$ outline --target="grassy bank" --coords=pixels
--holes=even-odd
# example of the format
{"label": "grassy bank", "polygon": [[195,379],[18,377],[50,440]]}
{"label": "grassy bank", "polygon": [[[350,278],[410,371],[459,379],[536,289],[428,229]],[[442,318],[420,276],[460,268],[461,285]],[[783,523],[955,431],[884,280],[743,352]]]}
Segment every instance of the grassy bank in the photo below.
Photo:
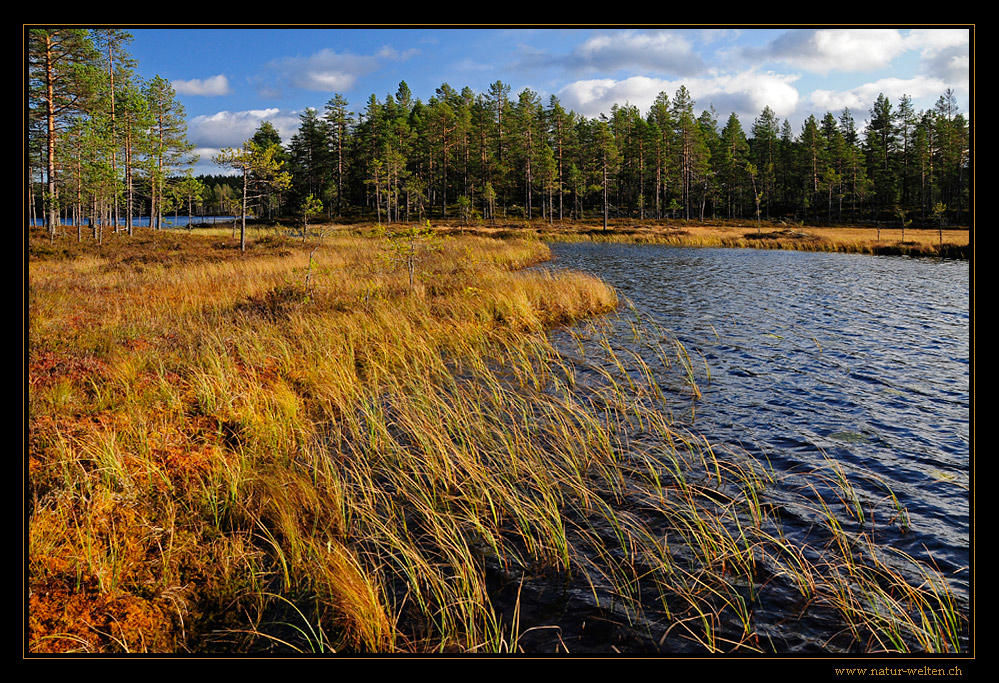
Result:
{"label": "grassy bank", "polygon": [[509,223],[485,221],[464,230],[496,235],[529,236],[548,241],[569,241],[582,240],[706,247],[723,247],[828,251],[885,255],[936,256],[968,259],[971,252],[970,231],[966,228],[924,229],[885,227],[808,226],[766,222],[760,225],[732,222],[658,221],[614,220],[604,229],[601,222],[533,222]]}
{"label": "grassy bank", "polygon": [[[65,239],[29,243],[27,383],[27,645],[29,652],[489,652],[570,650],[765,651],[782,648],[755,615],[791,595],[794,609],[779,620],[818,615],[832,624],[827,645],[833,649],[954,651],[965,626],[942,581],[914,558],[886,558],[872,543],[884,530],[857,518],[849,480],[833,466],[810,474],[798,504],[815,517],[816,537],[802,544],[783,536],[779,508],[765,499],[777,474],[739,454],[723,454],[673,423],[671,409],[697,400],[697,376],[683,348],[656,330],[649,337],[676,377],[628,376],[599,324],[573,332],[604,351],[587,361],[587,377],[549,342],[543,331],[617,309],[615,292],[589,276],[522,269],[549,256],[543,242],[477,236],[329,234],[304,240],[255,231],[244,255],[225,232],[145,232],[132,239],[107,234],[104,245]],[[905,520],[887,493],[879,519]],[[898,571],[899,562],[918,566],[915,586]]]}

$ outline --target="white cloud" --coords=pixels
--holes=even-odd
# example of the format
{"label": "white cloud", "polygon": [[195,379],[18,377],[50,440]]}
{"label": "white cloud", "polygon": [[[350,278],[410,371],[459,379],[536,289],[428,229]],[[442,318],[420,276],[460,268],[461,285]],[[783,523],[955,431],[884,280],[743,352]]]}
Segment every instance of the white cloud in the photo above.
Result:
{"label": "white cloud", "polygon": [[220,74],[206,79],[176,80],[172,82],[172,86],[178,94],[190,95],[213,96],[229,95],[232,91],[228,79],[225,75]]}
{"label": "white cloud", "polygon": [[765,48],[752,53],[789,64],[795,67],[822,74],[838,71],[849,72],[871,70],[887,66],[892,60],[907,49],[906,41],[897,29],[819,29],[815,30],[793,30],[786,33]]}
{"label": "white cloud", "polygon": [[[354,87],[359,77],[366,75],[378,68],[378,57],[336,52],[328,48],[306,57],[287,57],[272,61],[267,66],[267,75],[260,87],[272,94],[280,93],[280,86],[289,84],[302,89],[325,92],[348,91]],[[383,56],[386,48],[382,49]]]}
{"label": "white cloud", "polygon": [[911,29],[904,40],[909,48],[919,50],[926,54],[938,52],[945,49],[961,47],[968,48],[970,41],[970,29],[947,28],[943,29]]}
{"label": "white cloud", "polygon": [[699,104],[703,102],[704,106],[713,105],[720,116],[733,112],[740,115],[754,118],[762,112],[765,106],[769,106],[777,116],[785,117],[794,113],[798,107],[800,95],[793,83],[797,80],[797,76],[770,72],[747,71],[742,73],[718,76],[710,79],[698,79],[688,86],[692,94]]}
{"label": "white cloud", "polygon": [[970,92],[970,44],[971,30],[966,28],[921,29],[910,30],[905,39],[908,48],[919,52],[921,59],[920,70],[925,76],[949,83],[955,89],[966,93]]}
{"label": "white cloud", "polygon": [[378,57],[394,61],[405,61],[420,54],[420,50],[413,48],[401,52],[389,45],[386,45],[381,48],[377,54]]}
{"label": "white cloud", "polygon": [[568,66],[596,69],[606,72],[612,72],[622,68],[641,68],[652,72],[690,75],[702,71],[704,66],[699,56],[694,51],[691,43],[685,34],[671,31],[642,31],[626,30],[612,33],[602,33],[591,37],[578,46],[566,62]]}
{"label": "white cloud", "polygon": [[571,83],[560,91],[559,96],[566,108],[588,117],[595,117],[602,113],[609,113],[612,105],[628,103],[637,106],[644,113],[654,101],[659,92],[666,91],[672,93],[680,83],[640,76],[619,81],[611,78],[582,80]]}
{"label": "white cloud", "polygon": [[[196,146],[216,150],[227,147],[237,147],[252,136],[263,121],[270,121],[280,133],[283,140],[287,141],[296,130],[300,122],[299,113],[285,111],[275,108],[251,110],[237,112],[221,111],[214,114],[193,117],[188,124],[188,137]],[[210,158],[211,154],[200,153],[203,159]]]}
{"label": "white cloud", "polygon": [[928,99],[935,99],[947,89],[948,83],[935,78],[915,77],[906,79],[898,78],[886,78],[873,81],[845,91],[815,90],[809,96],[810,105],[817,112],[838,112],[845,108],[851,109],[858,117],[866,114],[873,105],[879,94],[884,94],[893,104],[897,104],[903,95],[909,95],[913,100]]}
{"label": "white cloud", "polygon": [[559,96],[565,106],[591,118],[610,111],[611,105],[628,103],[636,106],[645,114],[660,92],[666,92],[671,99],[680,85],[685,85],[695,101],[695,110],[699,112],[713,106],[721,117],[733,112],[743,117],[754,118],[768,105],[779,116],[787,116],[796,111],[801,97],[794,86],[795,76],[763,72],[746,72],[703,78],[675,80],[658,79],[640,76],[619,80],[606,78],[576,81],[560,91]]}

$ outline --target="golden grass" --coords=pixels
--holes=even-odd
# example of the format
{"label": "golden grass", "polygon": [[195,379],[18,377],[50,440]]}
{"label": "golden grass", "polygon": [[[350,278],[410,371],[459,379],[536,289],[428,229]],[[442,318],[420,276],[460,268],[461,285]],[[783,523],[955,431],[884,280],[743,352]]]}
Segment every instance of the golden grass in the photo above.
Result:
{"label": "golden grass", "polygon": [[765,222],[758,227],[754,223],[720,222],[716,224],[691,221],[664,221],[615,219],[604,231],[602,224],[573,221],[511,225],[481,223],[464,231],[516,236],[530,236],[550,241],[583,240],[674,245],[680,246],[759,248],[921,256],[943,256],[953,258],[970,258],[970,232],[967,228],[921,229],[890,227],[807,226],[793,224]]}
{"label": "golden grass", "polygon": [[[616,309],[615,292],[588,275],[521,269],[548,258],[547,247],[535,240],[497,240],[468,234],[417,247],[415,283],[387,257],[385,238],[331,229],[305,242],[256,232],[245,255],[233,249],[228,234],[142,233],[133,240],[109,234],[104,245],[35,241],[29,245],[28,344],[28,647],[31,652],[331,652],[516,652],[523,641],[519,596],[512,606],[490,582],[525,585],[552,581],[585,586],[599,609],[643,632],[651,649],[688,642],[705,651],[760,650],[749,606],[763,565],[805,599],[842,616],[864,648],[953,651],[962,624],[936,576],[915,589],[845,541],[818,555],[785,539],[760,498],[773,473],[742,457],[725,457],[669,420],[672,402],[697,400],[696,372],[684,350],[668,341],[656,352],[677,371],[674,385],[645,366],[637,380],[597,325],[572,333],[597,336],[599,381],[577,382],[577,369],[550,344],[543,331]],[[845,538],[832,510],[827,516],[832,542]],[[649,610],[666,622],[661,632],[649,633]]]}
{"label": "golden grass", "polygon": [[[340,480],[309,481],[292,463],[321,448],[332,423],[358,429],[380,415],[385,388],[400,377],[421,376],[427,364],[474,353],[496,335],[538,330],[615,307],[614,293],[590,277],[512,272],[548,256],[539,242],[504,243],[472,237],[447,242],[443,251],[421,257],[422,280],[414,288],[384,261],[380,240],[352,235],[326,238],[313,258],[314,290],[304,290],[311,249],[278,239],[243,256],[219,251],[216,235],[147,234],[132,242],[111,235],[100,252],[70,242],[62,253],[39,241],[29,268],[29,428],[31,640],[33,649],[134,649],[136,639],[157,647],[183,640],[184,634],[146,634],[149,623],[117,617],[119,633],[111,633],[82,613],[45,609],[46,597],[122,594],[142,597],[149,613],[175,610],[191,620],[209,595],[262,592],[277,573],[282,594],[319,579],[291,575],[319,573],[335,611],[340,640],[370,649],[394,648],[395,615],[390,616],[370,569],[346,541],[349,486]],[[323,518],[324,531],[309,528],[302,514]]]}

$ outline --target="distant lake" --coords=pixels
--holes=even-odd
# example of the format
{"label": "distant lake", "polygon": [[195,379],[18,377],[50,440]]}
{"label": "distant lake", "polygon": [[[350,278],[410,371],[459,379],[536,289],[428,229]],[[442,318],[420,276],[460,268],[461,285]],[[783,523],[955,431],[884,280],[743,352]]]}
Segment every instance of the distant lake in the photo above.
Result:
{"label": "distant lake", "polygon": [[[193,216],[190,221],[191,224],[198,225],[202,224],[231,223],[239,217],[231,216]],[[172,216],[163,215],[161,226],[168,228],[186,227],[190,224],[187,215]],[[137,227],[148,227],[152,223],[149,216],[137,216],[132,219],[133,225]],[[30,223],[35,226],[44,225],[44,219],[36,219]],[[67,219],[63,219],[61,224],[65,226],[76,225]],[[125,227],[124,219],[119,219],[119,227]],[[84,228],[88,227],[88,223],[84,223]],[[112,227],[109,223],[105,228]]]}

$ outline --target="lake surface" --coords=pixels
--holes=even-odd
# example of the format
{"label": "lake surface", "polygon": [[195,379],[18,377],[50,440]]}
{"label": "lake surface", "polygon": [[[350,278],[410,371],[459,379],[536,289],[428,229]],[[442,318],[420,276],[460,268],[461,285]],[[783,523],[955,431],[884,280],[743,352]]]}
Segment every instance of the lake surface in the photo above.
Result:
{"label": "lake surface", "polygon": [[[742,249],[716,249],[582,243],[552,244],[553,267],[591,272],[614,287],[634,308],[609,319],[615,344],[641,352],[633,331],[636,317],[671,331],[688,350],[702,397],[696,401],[678,400],[675,419],[687,422],[712,443],[768,461],[777,472],[789,472],[822,466],[827,458],[839,464],[869,500],[884,500],[886,483],[908,511],[911,529],[880,539],[918,558],[935,562],[963,602],[969,593],[970,369],[969,262],[898,257]],[[574,342],[563,339],[565,351],[571,355]]]}
{"label": "lake surface", "polygon": [[[231,223],[239,218],[232,216],[194,216],[189,220],[187,215],[175,215],[171,214],[162,216],[162,228],[173,228],[186,227],[190,224],[196,225],[209,224],[220,224]],[[133,226],[140,227],[149,227],[152,219],[148,216],[134,216],[132,220]],[[45,225],[44,219],[38,218],[28,222],[35,226]],[[75,226],[72,220],[63,218],[60,223],[64,226]],[[126,219],[120,218],[118,222],[120,227],[124,227]],[[105,225],[105,229],[113,229],[114,225]],[[89,224],[85,222],[84,229],[89,229]]]}

